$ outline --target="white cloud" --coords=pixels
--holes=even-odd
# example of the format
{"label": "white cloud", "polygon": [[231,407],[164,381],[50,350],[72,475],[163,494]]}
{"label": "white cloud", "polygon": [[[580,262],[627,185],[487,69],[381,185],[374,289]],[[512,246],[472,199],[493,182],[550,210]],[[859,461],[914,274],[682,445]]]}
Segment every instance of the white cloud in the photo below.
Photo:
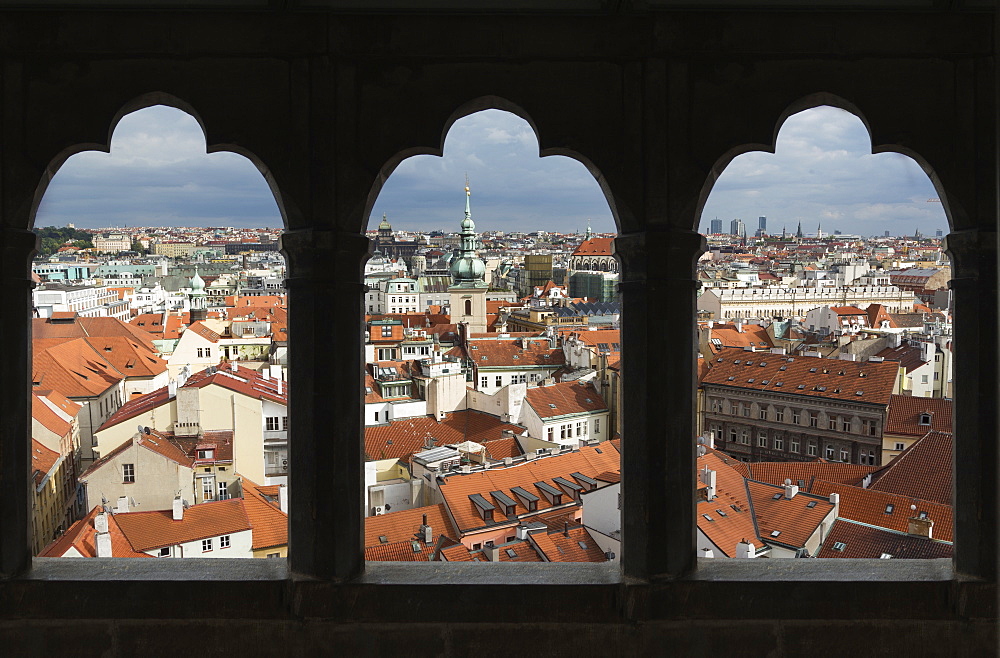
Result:
{"label": "white cloud", "polygon": [[35,226],[60,225],[70,222],[82,227],[159,224],[193,226],[201,225],[280,226],[281,221],[276,202],[261,174],[249,160],[237,154],[224,152],[207,154],[202,128],[193,117],[173,108],[155,106],[127,115],[118,123],[112,136],[110,154],[90,151],[74,155],[63,164],[50,183],[36,215]]}
{"label": "white cloud", "polygon": [[[846,233],[879,234],[884,230],[899,231],[898,226],[905,225],[907,234],[917,227],[926,234],[938,229],[947,230],[947,222],[940,204],[927,204],[926,199],[938,196],[928,178],[912,159],[897,153],[872,154],[869,134],[860,119],[842,110],[822,106],[794,115],[783,124],[777,140],[775,153],[753,152],[736,157],[718,179],[705,205],[699,228],[704,230],[709,219],[717,216],[725,220],[766,215],[773,233],[783,226],[793,227],[800,221],[809,228],[824,220],[824,230],[841,230]],[[759,193],[752,196],[745,194],[748,189]]]}

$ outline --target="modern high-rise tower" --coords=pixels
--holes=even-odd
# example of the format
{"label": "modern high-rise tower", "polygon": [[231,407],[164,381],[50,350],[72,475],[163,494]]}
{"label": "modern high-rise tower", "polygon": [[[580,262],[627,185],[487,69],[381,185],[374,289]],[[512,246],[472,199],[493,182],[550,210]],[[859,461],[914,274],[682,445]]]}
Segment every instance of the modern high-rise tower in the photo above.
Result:
{"label": "modern high-rise tower", "polygon": [[709,233],[713,235],[720,234],[723,232],[723,220],[716,218],[711,220],[710,225],[710,229]]}
{"label": "modern high-rise tower", "polygon": [[730,233],[735,236],[740,237],[746,237],[746,231],[744,223],[741,219],[734,219],[731,223],[731,228]]}

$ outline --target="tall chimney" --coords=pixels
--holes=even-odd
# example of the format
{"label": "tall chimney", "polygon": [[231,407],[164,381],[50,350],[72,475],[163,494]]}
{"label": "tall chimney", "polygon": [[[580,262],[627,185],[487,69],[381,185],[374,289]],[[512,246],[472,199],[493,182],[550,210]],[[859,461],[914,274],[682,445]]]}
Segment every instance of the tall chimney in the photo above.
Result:
{"label": "tall chimney", "polygon": [[716,484],[717,474],[715,470],[711,470],[706,465],[699,474],[699,479],[706,487],[705,496],[708,501],[714,500],[716,496]]}
{"label": "tall chimney", "polygon": [[423,513],[422,518],[422,524],[420,528],[419,532],[424,542],[428,545],[432,543],[433,535],[432,528],[428,524],[427,519],[427,515]]}
{"label": "tall chimney", "polygon": [[107,514],[102,511],[94,517],[94,525],[96,532],[95,539],[96,557],[112,557],[112,549],[111,538],[109,532],[109,524]]}
{"label": "tall chimney", "polygon": [[173,500],[172,507],[172,516],[173,520],[178,521],[183,520],[184,507],[182,499],[178,496]]}
{"label": "tall chimney", "polygon": [[113,557],[112,552],[112,546],[110,534],[107,532],[99,533],[95,536],[95,541],[97,557]]}
{"label": "tall chimney", "polygon": [[282,512],[288,514],[288,489],[286,485],[280,485],[278,492],[279,507]]}
{"label": "tall chimney", "polygon": [[499,547],[494,545],[487,548],[487,556],[491,562],[500,562],[500,551]]}
{"label": "tall chimney", "polygon": [[276,381],[277,387],[277,395],[281,395],[283,391],[283,379],[279,376]]}

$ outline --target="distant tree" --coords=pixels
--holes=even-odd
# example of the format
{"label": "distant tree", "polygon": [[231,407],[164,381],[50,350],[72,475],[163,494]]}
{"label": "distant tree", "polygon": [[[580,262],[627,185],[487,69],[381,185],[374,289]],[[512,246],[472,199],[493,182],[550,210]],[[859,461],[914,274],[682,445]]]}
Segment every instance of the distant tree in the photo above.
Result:
{"label": "distant tree", "polygon": [[131,246],[131,250],[140,254],[145,254],[147,250],[143,246],[141,242],[137,241],[133,241]]}

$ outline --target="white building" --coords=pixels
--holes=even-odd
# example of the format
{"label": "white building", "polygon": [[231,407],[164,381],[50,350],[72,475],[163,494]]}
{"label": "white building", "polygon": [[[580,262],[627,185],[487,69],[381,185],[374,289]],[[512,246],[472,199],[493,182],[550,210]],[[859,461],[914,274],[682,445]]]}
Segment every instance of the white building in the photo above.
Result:
{"label": "white building", "polygon": [[819,306],[861,306],[866,307],[870,304],[882,304],[889,313],[907,313],[912,311],[916,298],[912,292],[902,290],[894,286],[866,287],[841,287],[744,288],[730,289],[707,289],[698,297],[697,308],[714,314],[713,319],[777,317],[801,317],[808,311]]}
{"label": "white building", "polygon": [[125,321],[129,319],[129,305],[126,301],[119,299],[118,293],[105,286],[77,286],[52,283],[39,285],[32,293],[32,301],[37,317],[47,318],[58,312],[73,312],[82,317],[113,317]]}

